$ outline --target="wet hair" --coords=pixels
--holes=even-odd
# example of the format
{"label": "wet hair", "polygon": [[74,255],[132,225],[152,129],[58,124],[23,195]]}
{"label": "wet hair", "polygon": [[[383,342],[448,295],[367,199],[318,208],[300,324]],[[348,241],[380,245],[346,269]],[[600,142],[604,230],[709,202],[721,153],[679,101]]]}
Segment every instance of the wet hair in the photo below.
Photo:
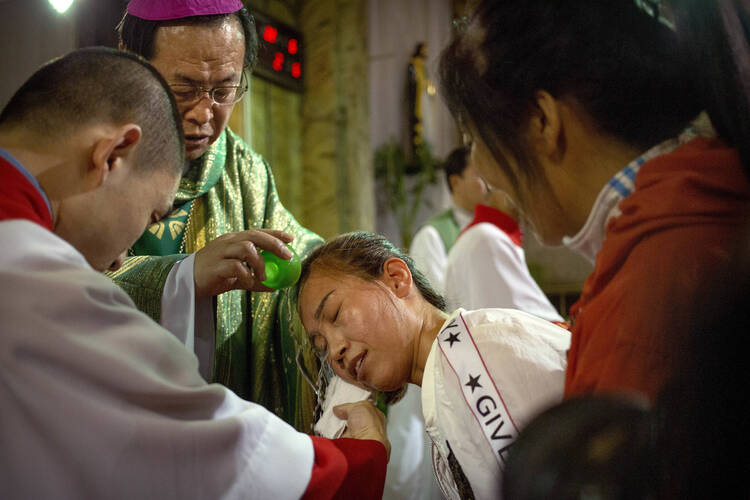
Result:
{"label": "wet hair", "polygon": [[503,479],[503,498],[507,500],[539,500],[551,498],[563,500],[575,500],[583,498],[595,498],[603,500],[637,500],[654,497],[653,492],[655,481],[653,459],[652,435],[653,423],[650,413],[643,407],[622,397],[599,395],[570,399],[541,413],[522,430],[509,452]]}
{"label": "wet hair", "polygon": [[452,151],[443,163],[443,167],[445,171],[445,176],[448,187],[451,193],[454,191],[450,182],[450,177],[454,175],[461,176],[468,164],[470,148],[465,146],[456,149]]}
{"label": "wet hair", "polygon": [[433,289],[429,282],[422,272],[418,270],[413,259],[383,236],[367,232],[352,232],[337,236],[318,247],[303,261],[297,291],[298,296],[314,267],[358,277],[367,281],[375,281],[380,279],[384,270],[384,263],[391,258],[398,258],[405,262],[412,276],[412,280],[422,296],[427,302],[442,311],[446,309],[445,299]]}
{"label": "wet hair", "polygon": [[254,69],[257,63],[258,45],[258,39],[254,20],[247,8],[244,7],[233,13],[195,16],[171,20],[164,20],[156,21],[143,19],[129,14],[125,12],[121,21],[117,28],[120,42],[125,49],[135,53],[149,60],[153,59],[156,54],[155,40],[158,28],[165,26],[185,25],[194,26],[216,26],[231,18],[237,18],[244,32],[245,48],[243,70],[250,72]]}
{"label": "wet hair", "polygon": [[62,140],[77,129],[100,123],[119,125],[134,123],[141,127],[142,135],[137,148],[135,165],[138,171],[148,171],[164,167],[180,173],[184,164],[185,146],[182,128],[182,121],[172,94],[163,78],[149,63],[139,56],[104,47],[95,47],[77,50],[44,65],[31,76],[16,92],[0,114],[0,128],[10,129],[23,128],[42,138]]}
{"label": "wet hair", "polygon": [[[365,232],[352,232],[337,236],[318,247],[306,257],[302,264],[301,272],[297,287],[297,301],[299,305],[299,295],[314,267],[337,273],[355,276],[367,281],[378,281],[384,271],[385,262],[391,258],[398,258],[405,262],[412,276],[413,282],[424,299],[439,310],[444,311],[446,307],[445,299],[434,290],[422,272],[418,270],[412,258],[381,235]],[[406,392],[408,383],[400,388],[382,393],[386,404],[391,405],[402,399]]]}
{"label": "wet hair", "polygon": [[[528,185],[545,183],[540,168],[532,160],[521,133],[536,106],[535,93],[543,89],[556,98],[570,98],[577,102],[605,133],[644,150],[679,132],[701,109],[690,73],[680,55],[675,35],[672,31],[637,7],[633,0],[585,0],[560,2],[545,0],[482,0],[465,29],[459,32],[441,55],[439,78],[448,107],[461,125],[473,126],[517,191],[522,180]],[[518,163],[519,167],[513,169],[507,155]]]}

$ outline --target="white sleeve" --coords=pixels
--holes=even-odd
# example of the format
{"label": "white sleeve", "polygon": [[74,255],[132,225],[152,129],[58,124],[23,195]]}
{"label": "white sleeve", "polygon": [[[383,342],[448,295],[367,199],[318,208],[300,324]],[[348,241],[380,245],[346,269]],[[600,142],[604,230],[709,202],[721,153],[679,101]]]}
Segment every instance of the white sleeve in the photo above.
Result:
{"label": "white sleeve", "polygon": [[198,355],[200,373],[207,382],[212,378],[213,356],[215,345],[215,330],[212,297],[195,300],[194,273],[195,254],[192,254],[174,265],[168,276],[162,293],[160,322],[163,327],[174,334],[184,345]]}
{"label": "white sleeve", "polygon": [[149,498],[172,499],[213,498],[298,498],[304,493],[311,476],[314,454],[312,440],[260,406],[243,400],[221,385],[205,383],[198,373],[196,357],[172,335],[136,309],[129,297],[110,280],[92,270],[72,247],[41,227],[25,222],[15,231],[0,222],[0,402],[0,441],[3,447],[0,483],[9,498]]}
{"label": "white sleeve", "polygon": [[469,309],[496,308],[512,308],[521,310],[551,321],[562,321],[562,319],[529,273],[523,250],[515,245],[505,233],[491,224],[483,223],[472,227],[459,238],[452,248],[448,258],[445,293],[450,310],[462,307]]}
{"label": "white sleeve", "polygon": [[409,254],[415,262],[416,266],[427,278],[435,290],[440,294],[444,293],[445,277],[445,271],[447,264],[447,253],[443,242],[437,230],[431,226],[428,225],[421,228],[416,234],[413,239],[409,250]]}

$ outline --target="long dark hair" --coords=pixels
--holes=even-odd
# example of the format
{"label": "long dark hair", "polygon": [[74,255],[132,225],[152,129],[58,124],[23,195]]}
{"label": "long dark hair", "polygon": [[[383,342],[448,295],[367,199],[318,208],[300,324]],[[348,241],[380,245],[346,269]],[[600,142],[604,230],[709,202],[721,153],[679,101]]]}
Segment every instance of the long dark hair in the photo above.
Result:
{"label": "long dark hair", "polygon": [[717,131],[737,149],[746,172],[750,177],[750,79],[750,14],[741,4],[740,0],[718,1],[692,0],[675,0],[674,5],[679,39],[695,70],[693,78],[699,85],[706,98],[706,108]]}
{"label": "long dark hair", "polygon": [[[450,109],[458,120],[472,125],[518,192],[521,179],[529,185],[543,180],[540,169],[532,162],[520,133],[535,105],[535,93],[542,89],[557,98],[567,97],[575,100],[604,132],[631,145],[645,149],[679,132],[702,108],[693,87],[691,75],[681,57],[676,38],[671,30],[638,8],[632,0],[580,0],[563,2],[544,0],[482,0],[463,31],[459,32],[441,56],[440,77],[443,93]],[[515,169],[507,154],[520,166]]]}

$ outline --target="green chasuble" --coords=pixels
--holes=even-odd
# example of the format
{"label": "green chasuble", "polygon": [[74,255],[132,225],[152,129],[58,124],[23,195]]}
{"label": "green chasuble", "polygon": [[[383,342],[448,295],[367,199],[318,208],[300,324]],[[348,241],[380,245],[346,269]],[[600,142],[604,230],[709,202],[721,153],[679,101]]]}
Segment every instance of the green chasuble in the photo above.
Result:
{"label": "green chasuble", "polygon": [[459,236],[461,229],[450,207],[444,211],[437,214],[428,220],[424,225],[429,225],[436,229],[441,238],[445,247],[446,254],[448,253]]}
{"label": "green chasuble", "polygon": [[[119,271],[109,274],[129,294],[140,309],[159,321],[162,290],[168,274],[175,263],[222,234],[256,228],[283,230],[294,235],[293,248],[303,258],[322,241],[320,237],[302,227],[280,202],[271,172],[265,161],[228,128],[202,157],[193,161],[182,179],[175,200],[175,209],[166,219],[149,227],[131,250],[131,255]],[[240,289],[217,296],[214,303],[216,335],[213,380],[230,388],[244,398],[258,403],[273,411],[301,431],[311,431],[315,401],[312,389],[304,381],[296,365],[295,355],[301,349],[309,372],[317,372],[316,363],[297,313],[294,288],[269,293],[249,293]]]}

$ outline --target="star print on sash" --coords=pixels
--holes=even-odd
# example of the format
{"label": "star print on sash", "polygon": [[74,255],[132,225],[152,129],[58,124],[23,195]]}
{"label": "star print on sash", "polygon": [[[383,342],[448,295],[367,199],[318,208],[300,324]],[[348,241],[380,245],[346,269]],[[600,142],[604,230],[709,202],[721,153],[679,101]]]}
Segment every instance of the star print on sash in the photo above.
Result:
{"label": "star print on sash", "polygon": [[[493,454],[500,469],[504,468],[510,448],[518,433],[518,429],[506,401],[488,369],[471,331],[460,311],[438,334],[439,341],[437,345],[445,363],[441,363],[446,382],[452,378],[460,390],[468,409],[474,416],[474,421],[481,430],[486,442]],[[446,434],[446,439],[451,438]]]}
{"label": "star print on sash", "polygon": [[476,388],[481,388],[482,386],[483,385],[479,384],[479,379],[481,375],[477,375],[476,377],[472,377],[471,373],[470,375],[469,373],[469,380],[465,385],[472,388],[472,394]]}
{"label": "star print on sash", "polygon": [[448,342],[450,347],[452,348],[454,342],[460,342],[460,339],[458,338],[459,334],[457,333],[449,333],[449,334],[448,338],[443,340],[443,342]]}

